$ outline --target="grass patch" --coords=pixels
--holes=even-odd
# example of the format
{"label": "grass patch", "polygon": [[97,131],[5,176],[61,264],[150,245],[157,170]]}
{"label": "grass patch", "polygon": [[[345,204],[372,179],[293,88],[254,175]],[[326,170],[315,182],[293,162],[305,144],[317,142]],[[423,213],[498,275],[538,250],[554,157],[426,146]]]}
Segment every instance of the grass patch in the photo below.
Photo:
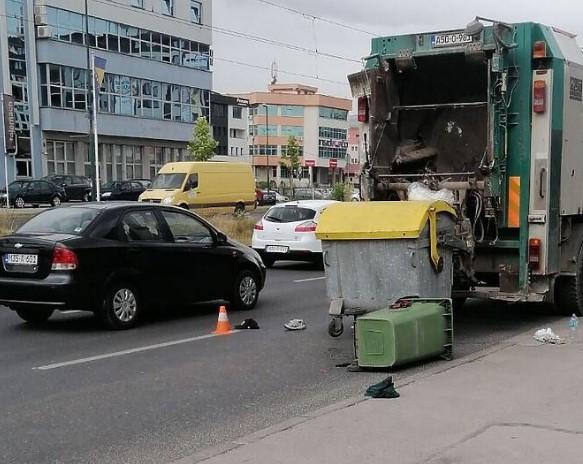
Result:
{"label": "grass patch", "polygon": [[241,216],[235,216],[231,213],[230,215],[228,214],[215,215],[211,217],[201,214],[206,219],[213,225],[224,233],[229,237],[250,247],[251,243],[253,230],[256,222],[253,218],[245,215]]}
{"label": "grass patch", "polygon": [[10,211],[0,210],[0,236],[8,235],[12,233],[16,228],[16,220],[14,214]]}

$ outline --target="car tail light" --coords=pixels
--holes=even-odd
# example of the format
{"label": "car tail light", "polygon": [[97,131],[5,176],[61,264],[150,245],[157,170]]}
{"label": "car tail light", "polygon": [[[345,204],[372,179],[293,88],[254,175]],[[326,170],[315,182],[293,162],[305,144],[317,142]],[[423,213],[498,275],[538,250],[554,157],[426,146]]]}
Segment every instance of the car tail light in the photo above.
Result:
{"label": "car tail light", "polygon": [[254,229],[255,230],[259,231],[263,231],[264,229],[264,227],[262,221],[259,221],[259,222],[255,224]]}
{"label": "car tail light", "polygon": [[295,232],[315,232],[316,230],[317,224],[313,221],[308,221],[298,225],[295,229]]}
{"label": "car tail light", "polygon": [[57,244],[54,249],[51,269],[59,271],[66,270],[75,270],[78,266],[78,259],[76,253],[72,250],[61,244]]}
{"label": "car tail light", "polygon": [[368,97],[364,96],[358,98],[358,121],[363,123],[367,123],[369,119],[369,106]]}
{"label": "car tail light", "polygon": [[541,80],[534,81],[533,98],[533,112],[540,114],[545,113],[546,109],[546,82]]}
{"label": "car tail light", "polygon": [[535,271],[539,270],[540,266],[541,256],[541,245],[542,243],[540,239],[533,238],[529,240],[529,253],[528,258],[529,268]]}
{"label": "car tail light", "polygon": [[533,52],[533,58],[537,59],[542,58],[546,58],[547,54],[547,50],[546,43],[545,41],[537,41],[534,43]]}

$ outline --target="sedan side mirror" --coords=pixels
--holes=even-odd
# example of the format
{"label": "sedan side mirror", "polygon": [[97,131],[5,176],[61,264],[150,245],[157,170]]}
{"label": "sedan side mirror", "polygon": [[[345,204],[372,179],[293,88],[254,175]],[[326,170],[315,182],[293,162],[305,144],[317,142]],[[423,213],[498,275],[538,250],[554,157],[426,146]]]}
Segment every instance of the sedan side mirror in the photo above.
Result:
{"label": "sedan side mirror", "polygon": [[217,234],[216,241],[218,245],[223,245],[227,244],[228,239],[226,235],[225,234],[221,232],[217,232]]}

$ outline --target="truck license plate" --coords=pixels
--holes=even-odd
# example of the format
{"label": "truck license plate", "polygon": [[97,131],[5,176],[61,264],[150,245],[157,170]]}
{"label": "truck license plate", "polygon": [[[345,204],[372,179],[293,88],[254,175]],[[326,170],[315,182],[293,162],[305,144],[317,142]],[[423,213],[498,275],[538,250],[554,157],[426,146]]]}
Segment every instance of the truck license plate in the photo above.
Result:
{"label": "truck license plate", "polygon": [[462,32],[456,32],[452,33],[437,34],[432,36],[432,48],[452,47],[464,45],[473,42],[473,38],[469,36]]}
{"label": "truck license plate", "polygon": [[278,253],[283,254],[288,253],[289,247],[283,246],[268,246],[267,245],[266,250],[268,253]]}
{"label": "truck license plate", "polygon": [[9,265],[21,265],[36,266],[38,263],[38,255],[32,254],[6,254],[5,257],[5,263]]}

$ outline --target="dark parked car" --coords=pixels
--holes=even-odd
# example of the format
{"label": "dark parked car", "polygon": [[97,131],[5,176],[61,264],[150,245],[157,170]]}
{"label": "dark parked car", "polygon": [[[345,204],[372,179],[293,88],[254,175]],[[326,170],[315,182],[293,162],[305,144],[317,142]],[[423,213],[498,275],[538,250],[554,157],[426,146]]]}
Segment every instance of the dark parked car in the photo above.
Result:
{"label": "dark parked car", "polygon": [[101,201],[137,201],[139,197],[147,188],[144,180],[126,180],[122,181],[114,181],[104,184],[101,189]]}
{"label": "dark parked car", "polygon": [[88,177],[71,175],[52,175],[41,178],[60,186],[62,186],[65,190],[66,196],[66,200],[77,200],[86,202],[90,200],[92,186],[91,181]]}
{"label": "dark parked car", "polygon": [[223,300],[229,301],[233,307],[245,310],[254,308],[265,281],[265,268],[259,255],[251,249],[232,241],[211,225],[193,213],[175,207],[135,203],[88,203],[46,210],[31,219],[13,235],[0,238],[0,252],[3,264],[0,268],[0,303],[16,311],[21,318],[32,323],[44,322],[57,310],[92,310],[110,329],[127,329],[133,327],[148,308]]}
{"label": "dark parked car", "polygon": [[256,189],[257,205],[261,206],[268,205],[275,205],[277,200],[276,192],[272,190],[269,191],[260,189]]}
{"label": "dark parked car", "polygon": [[[66,200],[66,194],[64,188],[51,182],[43,180],[34,180],[32,181],[15,181],[9,184],[9,194],[10,204],[18,208],[23,208],[27,205],[37,206],[43,204],[49,204],[53,206],[59,206],[62,202]],[[6,193],[2,193],[2,203],[6,203]]]}

